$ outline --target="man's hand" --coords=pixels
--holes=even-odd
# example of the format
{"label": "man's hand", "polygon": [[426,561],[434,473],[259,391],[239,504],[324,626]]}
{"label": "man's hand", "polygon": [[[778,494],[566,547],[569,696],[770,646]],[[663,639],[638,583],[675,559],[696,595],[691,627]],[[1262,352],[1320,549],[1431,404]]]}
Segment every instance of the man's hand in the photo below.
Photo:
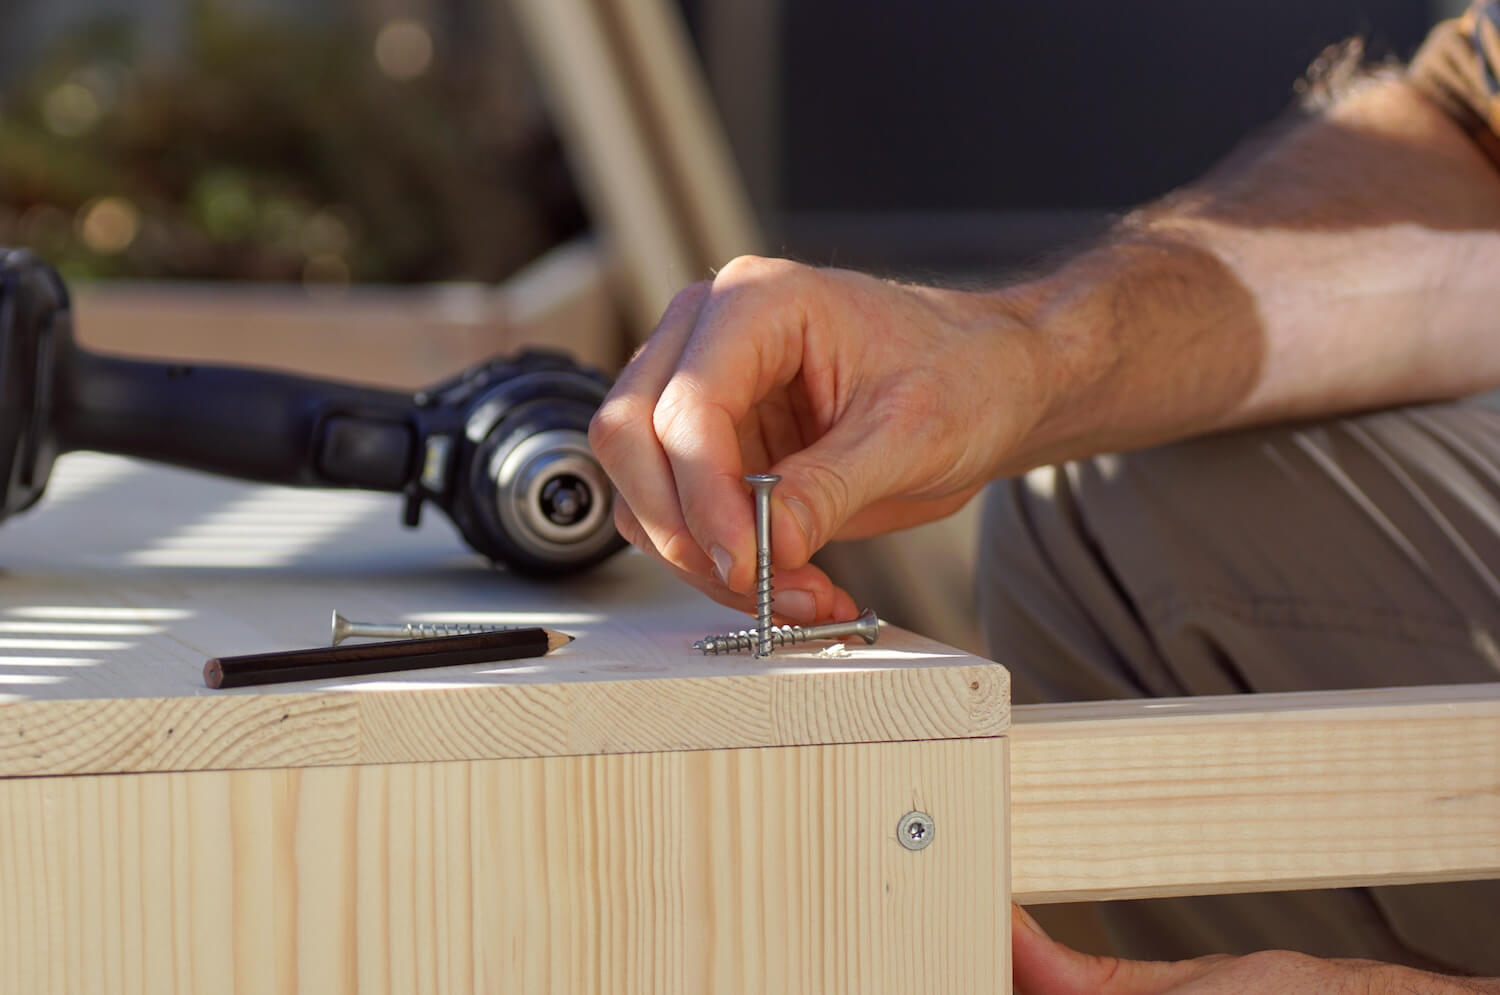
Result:
{"label": "man's hand", "polygon": [[1441,993],[1500,993],[1500,981],[1455,978],[1364,960],[1325,960],[1286,951],[1267,951],[1239,957],[1219,955],[1178,962],[1140,962],[1080,954],[1051,940],[1021,907],[1012,905],[1013,978],[1016,995],[1154,995],[1172,993],[1183,995],[1330,995],[1398,995],[1437,995]]}
{"label": "man's hand", "polygon": [[771,499],[777,613],[798,621],[855,616],[854,602],[807,560],[830,538],[870,535],[935,519],[956,510],[984,484],[1040,411],[1037,345],[998,297],[894,284],[853,273],[746,256],[727,265],[712,283],[691,286],[675,299],[653,336],[625,370],[590,426],[591,445],[618,488],[616,523],[623,535],[726,604],[749,609],[755,566],[754,517],[743,474],[771,471],[783,476]]}
{"label": "man's hand", "polygon": [[649,343],[628,366],[591,425],[590,443],[619,490],[615,517],[621,533],[721,601],[749,610],[755,546],[744,473],[772,471],[784,477],[773,496],[772,527],[779,613],[796,621],[853,617],[856,607],[808,559],[831,538],[869,535],[935,519],[957,508],[991,477],[1017,474],[1046,462],[1133,448],[1257,422],[1449,397],[1500,384],[1500,350],[1494,349],[1494,315],[1500,304],[1500,183],[1493,165],[1453,121],[1402,80],[1371,84],[1267,147],[1125,222],[1110,238],[1043,277],[991,294],[902,286],[850,273],[745,257],[677,296]]}

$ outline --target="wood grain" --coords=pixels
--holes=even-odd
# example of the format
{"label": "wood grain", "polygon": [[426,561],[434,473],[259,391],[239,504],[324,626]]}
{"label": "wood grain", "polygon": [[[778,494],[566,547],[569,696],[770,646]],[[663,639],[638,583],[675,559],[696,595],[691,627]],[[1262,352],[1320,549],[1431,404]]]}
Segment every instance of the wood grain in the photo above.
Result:
{"label": "wood grain", "polygon": [[717,269],[735,256],[764,251],[764,239],[758,227],[747,194],[679,9],[665,0],[596,0],[598,9],[611,28],[621,60],[629,69],[629,79],[657,156],[679,202],[679,214],[700,262]]}
{"label": "wood grain", "polygon": [[674,206],[669,181],[638,105],[623,57],[591,0],[515,0],[509,5],[549,97],[554,119],[587,196],[592,214],[606,234],[625,276],[634,323],[641,331],[652,328],[678,289],[707,275],[689,240],[689,233]]}
{"label": "wood grain", "polygon": [[1008,674],[998,665],[977,664],[936,669],[886,670],[574,684],[501,684],[480,688],[390,691],[373,694],[279,694],[167,699],[144,698],[19,702],[0,705],[0,776],[196,770],[548,756],[935,739],[1003,734],[1008,726]]}
{"label": "wood grain", "polygon": [[[1008,678],[1001,667],[891,627],[875,646],[852,645],[848,657],[823,660],[808,646],[760,660],[744,655],[701,657],[690,644],[710,631],[743,626],[748,618],[714,604],[638,555],[624,555],[587,574],[549,586],[489,569],[441,521],[404,531],[395,496],[297,490],[243,484],[110,457],[66,456],[41,507],[0,529],[0,776],[226,769],[272,766],[405,762],[905,740],[1001,734],[1008,721]],[[223,691],[205,689],[200,671],[206,658],[326,644],[332,609],[363,619],[430,619],[547,625],[577,636],[577,641],[543,658]]]}
{"label": "wood grain", "polygon": [[[3,780],[0,791],[0,992],[19,995],[333,993],[551,993],[611,995],[738,992],[965,993],[1009,990],[1004,811],[1005,739],[397,765]],[[934,816],[938,832],[930,848],[910,853],[895,842],[896,821],[915,805]]]}
{"label": "wood grain", "polygon": [[1466,686],[1026,707],[1015,708],[1011,773],[1014,883],[1017,900],[1026,903],[1500,878],[1500,684]]}

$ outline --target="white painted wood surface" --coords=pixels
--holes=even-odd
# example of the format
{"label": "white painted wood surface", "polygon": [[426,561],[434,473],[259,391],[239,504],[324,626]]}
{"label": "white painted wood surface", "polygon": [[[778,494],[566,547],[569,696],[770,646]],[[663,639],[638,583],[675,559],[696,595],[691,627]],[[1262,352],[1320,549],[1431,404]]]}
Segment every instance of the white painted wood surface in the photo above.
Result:
{"label": "white painted wood surface", "polygon": [[[629,994],[794,991],[863,993],[1009,991],[1005,797],[1007,680],[1002,668],[895,629],[843,659],[820,660],[810,651],[703,659],[689,645],[709,630],[745,623],[637,557],[625,556],[589,575],[546,586],[487,568],[435,514],[415,533],[400,529],[396,497],[267,488],[99,456],[67,456],[43,505],[0,526],[0,884],[0,995],[337,992]],[[578,642],[544,660],[219,693],[201,686],[205,657],[322,642],[333,606],[357,617],[539,621],[577,633]],[[917,806],[937,820],[935,843],[918,853],[898,845],[896,823]]]}
{"label": "white painted wood surface", "polygon": [[[712,603],[642,557],[628,552],[595,571],[560,583],[541,583],[491,569],[465,546],[440,513],[430,509],[420,530],[400,527],[398,496],[253,485],[94,454],[64,456],[42,504],[0,526],[0,774],[78,773],[433,760],[940,738],[1003,734],[1008,718],[1008,680],[1002,668],[901,630],[888,629],[873,648],[855,642],[844,659],[817,659],[818,646],[785,650],[762,662],[744,654],[704,658],[690,647],[705,634],[749,625],[747,617]],[[205,688],[200,669],[208,657],[326,644],[333,609],[359,620],[449,620],[548,625],[577,636],[577,642],[542,659],[220,691]]]}

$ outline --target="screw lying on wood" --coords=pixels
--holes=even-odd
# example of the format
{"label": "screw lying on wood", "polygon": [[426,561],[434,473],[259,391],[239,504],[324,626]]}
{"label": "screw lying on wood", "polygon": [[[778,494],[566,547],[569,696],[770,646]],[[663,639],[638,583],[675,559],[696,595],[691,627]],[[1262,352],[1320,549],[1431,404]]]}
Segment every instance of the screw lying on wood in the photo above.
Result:
{"label": "screw lying on wood", "polygon": [[[818,640],[836,640],[857,636],[869,645],[877,641],[881,623],[873,609],[867,609],[854,621],[808,626],[783,625],[769,627],[769,637],[774,646],[783,646]],[[717,655],[756,649],[760,638],[759,630],[740,630],[733,633],[708,636],[694,643],[694,648],[706,655]]]}
{"label": "screw lying on wood", "polygon": [[484,632],[500,631],[516,627],[489,624],[471,623],[375,623],[350,621],[335,610],[332,617],[331,645],[337,645],[347,638],[366,638],[407,639],[476,634]]}

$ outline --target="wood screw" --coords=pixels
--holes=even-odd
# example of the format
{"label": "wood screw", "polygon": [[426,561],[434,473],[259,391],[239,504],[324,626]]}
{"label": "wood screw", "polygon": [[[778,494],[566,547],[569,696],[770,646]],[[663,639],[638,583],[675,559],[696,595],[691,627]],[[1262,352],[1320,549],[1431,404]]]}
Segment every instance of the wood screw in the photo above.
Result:
{"label": "wood screw", "polygon": [[350,621],[335,610],[332,617],[331,644],[336,646],[348,638],[410,639],[474,634],[516,628],[511,626],[477,623],[378,623]]}
{"label": "wood screw", "polygon": [[[770,638],[775,646],[785,646],[816,640],[839,640],[857,636],[867,644],[874,644],[878,638],[881,622],[873,609],[866,609],[857,620],[809,626],[782,625],[770,627]],[[708,636],[694,644],[694,648],[706,655],[718,655],[751,649],[758,645],[760,637],[758,630],[746,630]]]}
{"label": "wood screw", "polygon": [[773,600],[771,552],[770,495],[780,476],[773,474],[757,474],[744,477],[754,492],[757,551],[756,588],[757,643],[754,655],[758,658],[770,656],[775,644],[772,634]]}
{"label": "wood screw", "polygon": [[905,848],[912,851],[918,851],[924,849],[931,844],[935,836],[935,823],[931,816],[926,813],[918,811],[912,811],[904,815],[897,826],[897,841]]}

